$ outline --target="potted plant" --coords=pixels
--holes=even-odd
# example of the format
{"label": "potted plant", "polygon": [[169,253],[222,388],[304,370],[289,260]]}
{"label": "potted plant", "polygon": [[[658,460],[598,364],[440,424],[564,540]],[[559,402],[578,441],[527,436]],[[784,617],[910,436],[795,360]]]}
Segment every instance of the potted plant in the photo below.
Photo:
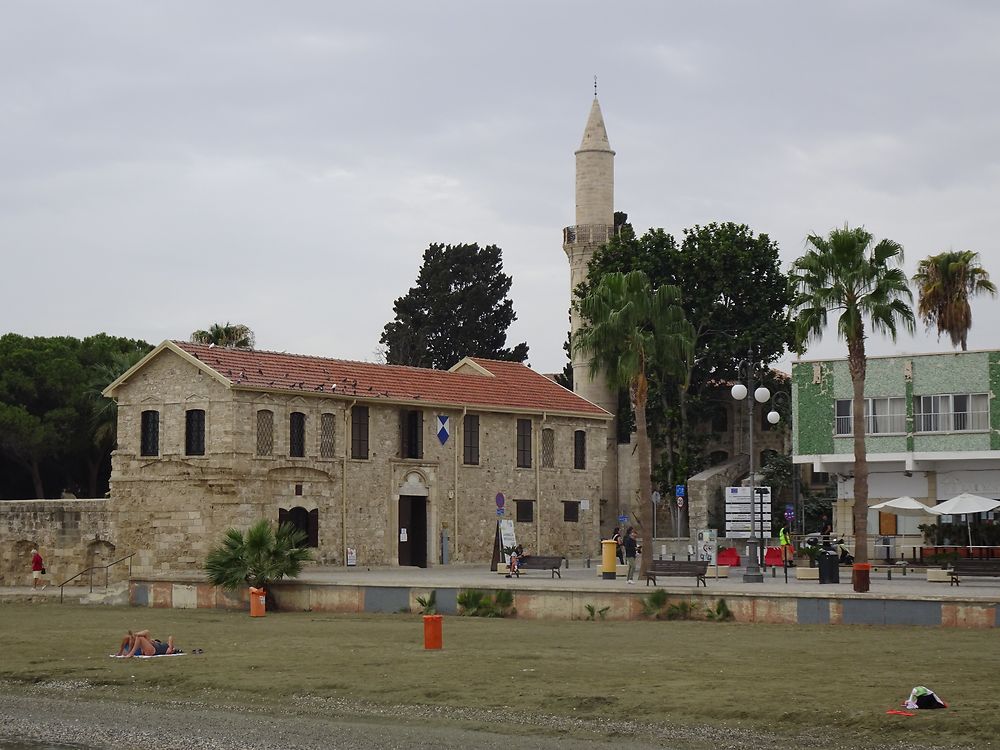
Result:
{"label": "potted plant", "polygon": [[226,531],[221,545],[208,554],[204,566],[209,582],[228,591],[236,591],[248,586],[260,592],[259,596],[269,598],[271,607],[274,608],[274,599],[268,588],[271,584],[286,577],[293,578],[300,574],[304,563],[312,560],[312,551],[303,545],[307,537],[303,531],[288,523],[282,523],[276,531],[269,520],[261,519],[250,527],[245,534],[237,529],[231,528]]}

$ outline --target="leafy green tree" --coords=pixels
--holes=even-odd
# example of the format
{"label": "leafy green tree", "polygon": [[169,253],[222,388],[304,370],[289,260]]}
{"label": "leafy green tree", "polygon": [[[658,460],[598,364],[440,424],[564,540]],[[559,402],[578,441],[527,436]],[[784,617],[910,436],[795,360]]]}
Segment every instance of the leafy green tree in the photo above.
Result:
{"label": "leafy green tree", "polygon": [[280,524],[276,530],[268,519],[261,519],[252,525],[245,533],[232,527],[226,531],[221,545],[209,552],[204,565],[209,582],[228,591],[236,591],[248,585],[259,588],[267,588],[270,584],[286,577],[293,578],[300,574],[304,564],[312,559],[311,550],[304,545],[306,538],[305,532],[288,523]]}
{"label": "leafy green tree", "polygon": [[243,324],[232,324],[228,322],[224,324],[213,323],[208,330],[199,330],[192,333],[189,340],[193,343],[210,344],[224,347],[242,349],[253,349],[255,344],[255,336],[253,331],[247,326]]}
{"label": "leafy green tree", "polygon": [[447,245],[431,244],[424,254],[416,285],[394,303],[395,318],[385,325],[379,342],[386,347],[386,363],[448,369],[467,355],[522,363],[528,357],[528,344],[523,342],[511,348],[506,347],[508,328],[517,318],[508,295],[513,279],[503,272],[501,249],[493,244],[482,248],[475,244]]}
{"label": "leafy green tree", "polygon": [[[647,434],[646,405],[648,394],[648,372],[653,371],[664,373],[679,372],[690,355],[694,334],[679,305],[680,295],[678,288],[664,285],[653,291],[647,276],[638,270],[627,274],[607,273],[579,303],[583,324],[575,336],[574,347],[591,356],[591,374],[605,373],[611,386],[628,389],[635,414],[639,473],[639,525],[647,535],[652,531],[649,499],[652,495],[650,446]],[[646,572],[651,554],[642,556],[642,574]]]}
{"label": "leafy green tree", "polygon": [[989,274],[980,264],[979,254],[971,251],[949,251],[930,256],[920,261],[917,272],[913,277],[918,289],[918,313],[929,328],[936,326],[938,334],[947,333],[954,346],[961,346],[962,351],[967,351],[967,336],[972,324],[972,315],[969,297],[984,293],[996,296],[996,287],[989,279]]}
{"label": "leafy green tree", "polygon": [[704,466],[702,451],[706,436],[700,432],[699,425],[710,418],[718,399],[716,383],[737,378],[737,364],[746,357],[748,342],[752,343],[756,370],[762,369],[782,355],[795,336],[786,311],[792,296],[787,277],[782,273],[778,245],[765,234],[756,234],[745,225],[727,222],[688,228],[681,243],[662,229],[653,229],[638,238],[628,223],[606,246],[596,253],[588,268],[589,281],[574,292],[578,300],[606,274],[643,270],[654,288],[667,284],[680,289],[682,307],[695,332],[695,343],[680,374],[652,376],[649,420],[656,444],[664,448],[656,474],[662,487],[684,482]]}
{"label": "leafy green tree", "polygon": [[869,471],[865,446],[864,387],[866,374],[865,321],[869,321],[873,331],[888,334],[894,341],[900,324],[911,332],[914,327],[911,292],[902,268],[903,247],[888,238],[875,243],[873,235],[861,227],[845,227],[832,230],[827,237],[809,235],[806,242],[813,247],[793,264],[791,279],[797,292],[793,304],[799,352],[803,351],[808,340],[821,337],[826,327],[829,312],[838,313],[837,332],[847,342],[849,367],[853,387],[852,420],[854,443],[854,504],[855,560],[860,563],[867,562]]}

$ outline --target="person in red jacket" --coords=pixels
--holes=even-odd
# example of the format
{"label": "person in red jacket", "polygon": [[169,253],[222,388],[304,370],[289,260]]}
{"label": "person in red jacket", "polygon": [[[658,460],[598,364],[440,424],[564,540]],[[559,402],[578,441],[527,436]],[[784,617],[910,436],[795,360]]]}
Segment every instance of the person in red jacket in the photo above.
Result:
{"label": "person in red jacket", "polygon": [[45,571],[44,562],[37,549],[31,549],[32,558],[31,562],[32,568],[32,585],[33,589],[38,589],[41,582],[41,589],[44,590],[47,586],[46,580],[43,578]]}

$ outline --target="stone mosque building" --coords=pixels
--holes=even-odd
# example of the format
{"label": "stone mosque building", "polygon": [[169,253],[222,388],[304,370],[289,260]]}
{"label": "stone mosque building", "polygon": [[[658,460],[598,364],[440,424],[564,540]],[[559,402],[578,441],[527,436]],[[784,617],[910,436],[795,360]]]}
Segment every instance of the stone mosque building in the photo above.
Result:
{"label": "stone mosque building", "polygon": [[[575,393],[523,365],[469,357],[442,371],[165,341],[104,391],[118,403],[118,449],[114,452],[110,499],[5,502],[0,505],[0,585],[19,581],[29,548],[43,549],[51,577],[60,581],[87,567],[133,553],[132,574],[145,575],[197,570],[228,527],[244,528],[259,518],[291,522],[305,531],[318,561],[328,564],[432,566],[449,562],[488,563],[493,556],[498,518],[513,520],[518,540],[530,551],[576,558],[598,554],[598,542],[622,516],[631,516],[638,502],[633,443],[620,444],[614,422],[618,399],[601,377],[591,378],[588,362],[578,353],[573,358]],[[588,260],[614,233],[614,160],[599,103],[595,95],[576,157],[576,223],[563,229],[563,248],[570,263],[570,291],[586,277]],[[720,466],[690,481],[691,529],[708,525],[717,488],[746,474],[745,433],[734,408],[726,404],[726,422],[710,446]],[[575,332],[581,323],[574,311],[570,325]]]}

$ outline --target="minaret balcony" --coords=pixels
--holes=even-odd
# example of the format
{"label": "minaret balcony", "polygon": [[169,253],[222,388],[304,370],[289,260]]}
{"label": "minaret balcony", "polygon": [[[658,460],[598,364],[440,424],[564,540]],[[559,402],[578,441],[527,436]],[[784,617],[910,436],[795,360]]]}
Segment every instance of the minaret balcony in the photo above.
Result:
{"label": "minaret balcony", "polygon": [[597,224],[599,225],[578,225],[565,227],[563,231],[563,245],[584,244],[604,244],[617,234],[619,228],[612,225]]}

